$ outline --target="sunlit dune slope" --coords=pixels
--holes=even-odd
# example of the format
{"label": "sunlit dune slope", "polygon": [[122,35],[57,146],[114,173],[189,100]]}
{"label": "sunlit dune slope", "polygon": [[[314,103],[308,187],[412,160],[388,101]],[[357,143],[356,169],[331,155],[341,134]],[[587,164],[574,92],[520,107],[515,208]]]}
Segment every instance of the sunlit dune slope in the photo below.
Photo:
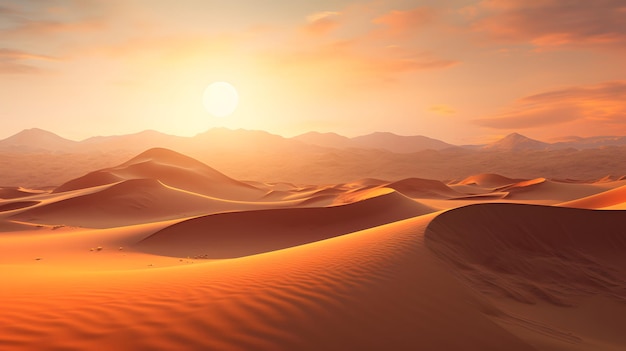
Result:
{"label": "sunlit dune slope", "polygon": [[118,166],[93,172],[65,183],[54,190],[56,193],[108,184],[123,180],[140,179],[155,179],[167,185],[205,195],[227,199],[243,200],[248,199],[255,199],[263,195],[263,191],[251,185],[235,180],[196,160],[168,149],[156,148],[149,150]]}
{"label": "sunlit dune slope", "polygon": [[563,306],[573,304],[578,295],[600,295],[626,302],[626,228],[626,213],[621,211],[600,211],[533,205],[507,204],[476,204],[451,210],[437,216],[428,226],[425,233],[425,240],[428,247],[442,259],[450,264],[456,273],[481,291],[527,303],[542,301]]}
{"label": "sunlit dune slope", "polygon": [[564,207],[585,208],[589,209],[614,208],[622,207],[626,210],[625,202],[626,204],[626,186],[621,186],[604,192],[579,199],[562,203],[559,205]]}
{"label": "sunlit dune slope", "polygon": [[506,186],[495,189],[496,192],[508,192],[507,199],[520,200],[543,200],[566,201],[573,200],[602,192],[606,189],[590,184],[585,184],[566,182],[561,182],[550,180],[543,178],[538,178],[519,182]]}
{"label": "sunlit dune slope", "polygon": [[427,213],[434,212],[432,208],[412,200],[392,190],[388,193],[346,205],[320,208],[306,208],[278,209],[218,214],[191,219],[168,227],[143,240],[137,247],[143,251],[163,255],[182,257],[200,255],[210,258],[227,258],[244,256],[281,249],[321,240]]}
{"label": "sunlit dune slope", "polygon": [[[12,216],[13,219],[44,224],[58,224],[97,228],[103,228],[188,217],[202,214],[236,210],[243,210],[265,208],[262,204],[226,201],[201,195],[167,186],[155,179],[132,179],[106,186],[101,190],[82,195],[75,196],[62,200],[32,208]],[[20,202],[6,205],[15,208],[25,207],[34,203],[30,202]]]}
{"label": "sunlit dune slope", "polygon": [[[88,274],[57,269],[45,258],[23,267],[19,276],[11,274],[9,289],[0,288],[0,297],[4,305],[0,318],[4,333],[0,333],[0,344],[7,350],[27,350],[40,347],[56,350],[118,349],[135,350],[162,349],[205,350],[464,350],[486,351],[495,350],[529,351],[535,348],[493,321],[493,316],[504,316],[496,308],[461,284],[423,247],[422,232],[431,216],[425,216],[392,223],[343,236],[286,249],[240,258],[191,264],[183,262],[166,268],[151,267],[125,271],[101,271]],[[86,252],[96,260],[145,260],[145,256]],[[64,249],[72,235],[68,234],[59,243]]]}

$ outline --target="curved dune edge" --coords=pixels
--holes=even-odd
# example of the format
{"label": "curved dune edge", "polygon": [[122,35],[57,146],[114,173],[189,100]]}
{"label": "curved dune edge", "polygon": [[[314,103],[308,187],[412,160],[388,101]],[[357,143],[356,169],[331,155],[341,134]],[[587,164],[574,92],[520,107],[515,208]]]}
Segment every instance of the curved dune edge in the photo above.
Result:
{"label": "curved dune edge", "polygon": [[435,210],[389,189],[380,195],[349,204],[329,207],[275,209],[215,214],[191,219],[175,224],[156,233],[138,243],[135,247],[142,251],[160,255],[180,257],[199,256],[206,258],[233,258],[273,251],[331,238],[341,235],[433,212]]}
{"label": "curved dune edge", "polygon": [[414,198],[452,198],[465,195],[458,192],[448,186],[442,182],[437,180],[424,179],[420,178],[408,178],[393,182],[391,182],[382,186],[393,189],[407,196]]}
{"label": "curved dune edge", "polygon": [[494,188],[501,187],[513,184],[524,180],[509,178],[498,174],[488,173],[478,174],[467,177],[455,184],[466,185],[474,185],[482,187],[490,188]]}
{"label": "curved dune edge", "polygon": [[[203,214],[237,210],[246,210],[268,208],[267,204],[216,199],[168,186],[155,179],[131,179],[109,185],[105,185],[96,191],[51,202],[34,207],[12,216],[13,219],[44,224],[60,224],[78,226],[90,228],[103,228],[129,225],[180,218],[187,218]],[[276,203],[274,207],[281,205]]]}
{"label": "curved dune edge", "polygon": [[599,209],[613,207],[626,207],[626,185],[606,191],[602,193],[575,200],[562,203],[558,206],[590,209]]}
{"label": "curved dune edge", "polygon": [[[191,264],[174,259],[179,265],[118,271],[86,271],[78,268],[84,262],[71,254],[74,245],[94,262],[125,260],[149,260],[152,256],[123,251],[109,252],[109,248],[145,236],[127,229],[65,231],[60,235],[35,236],[35,241],[21,234],[14,239],[0,236],[0,244],[17,240],[29,245],[42,245],[49,251],[60,250],[67,265],[73,261],[76,269],[56,269],[53,257],[20,265],[20,270],[3,271],[7,289],[0,289],[0,299],[4,302],[0,322],[7,332],[0,334],[0,344],[14,350],[32,350],[34,340],[47,340],[48,349],[93,349],[97,347],[127,349],[322,350],[495,350],[619,350],[626,342],[603,339],[605,329],[590,334],[552,323],[549,318],[514,314],[455,278],[458,273],[432,254],[428,237],[423,237],[430,223],[444,218],[446,214],[433,213],[286,249],[233,259]],[[549,311],[586,323],[599,320],[574,309]],[[103,252],[89,253],[84,245],[95,236],[111,240]],[[620,336],[626,308],[609,305]]]}
{"label": "curved dune edge", "polygon": [[155,179],[166,185],[212,197],[234,200],[245,200],[258,199],[263,195],[264,191],[252,185],[236,180],[225,175],[203,163],[187,156],[168,149],[160,148],[154,148],[146,151],[126,162],[115,167],[107,168],[92,172],[69,181],[54,189],[53,193],[58,193],[104,185],[126,180]]}
{"label": "curved dune edge", "polygon": [[40,201],[16,201],[7,203],[3,204],[0,204],[0,212],[6,212],[18,209],[21,209],[29,207],[36,205],[40,203]]}
{"label": "curved dune edge", "polygon": [[491,320],[492,316],[503,316],[498,310],[454,279],[423,247],[420,234],[432,216],[422,216],[314,243],[242,258],[158,269],[73,275],[66,271],[62,273],[49,269],[42,275],[47,260],[40,261],[21,284],[11,286],[11,294],[0,288],[0,296],[5,305],[0,316],[0,324],[9,326],[0,336],[0,342],[17,350],[32,349],[33,340],[47,339],[49,349],[93,349],[95,345],[108,349],[279,350],[413,350],[417,347],[432,350],[496,350],[531,351],[531,345]]}
{"label": "curved dune edge", "polygon": [[501,204],[477,204],[450,210],[439,215],[429,224],[425,232],[425,244],[439,257],[450,264],[456,273],[480,291],[493,295],[502,296],[524,303],[536,303],[540,301],[561,306],[573,305],[576,297],[582,295],[599,295],[626,302],[626,260],[624,256],[626,249],[626,213],[621,211],[597,211],[534,205]]}
{"label": "curved dune edge", "polygon": [[44,191],[27,189],[19,187],[0,187],[0,199],[14,199],[26,197],[40,194],[45,192]]}
{"label": "curved dune edge", "polygon": [[543,178],[537,178],[516,183],[495,189],[494,192],[508,192],[507,199],[518,200],[541,200],[568,201],[596,194],[604,191],[605,189],[591,184],[569,183],[550,180]]}

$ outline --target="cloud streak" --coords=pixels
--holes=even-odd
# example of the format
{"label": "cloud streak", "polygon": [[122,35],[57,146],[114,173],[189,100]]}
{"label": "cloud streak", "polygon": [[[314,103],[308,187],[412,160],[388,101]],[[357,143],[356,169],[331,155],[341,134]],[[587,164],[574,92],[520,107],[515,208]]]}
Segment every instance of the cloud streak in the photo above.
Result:
{"label": "cloud streak", "polygon": [[487,33],[494,39],[509,42],[519,42],[528,43],[538,47],[556,47],[590,45],[603,45],[622,46],[626,44],[626,4],[621,0],[581,1],[577,0],[546,0],[538,1],[516,0],[485,0],[472,9],[471,13],[479,13],[478,18],[474,23],[474,28],[479,31]]}
{"label": "cloud streak", "polygon": [[329,11],[324,11],[311,14],[312,15],[307,16],[307,23],[304,27],[304,31],[310,34],[317,35],[325,35],[329,33],[338,27],[340,23],[335,18],[341,14],[339,12]]}
{"label": "cloud streak", "polygon": [[498,129],[525,129],[549,126],[555,126],[574,121],[580,124],[595,125],[626,127],[626,81],[616,81],[584,86],[577,86],[542,93],[525,97],[515,102],[508,112],[492,117],[474,120],[475,123],[481,126]]}
{"label": "cloud streak", "polygon": [[50,56],[31,53],[12,49],[2,48],[0,51],[0,74],[35,74],[43,72],[39,67],[25,62],[23,61],[41,60],[48,61],[55,60],[55,58]]}
{"label": "cloud streak", "polygon": [[375,24],[384,26],[386,29],[386,34],[393,37],[399,37],[411,35],[417,30],[434,21],[436,17],[436,12],[433,8],[427,7],[419,7],[408,10],[401,11],[399,10],[393,10],[383,15],[376,18],[372,21]]}

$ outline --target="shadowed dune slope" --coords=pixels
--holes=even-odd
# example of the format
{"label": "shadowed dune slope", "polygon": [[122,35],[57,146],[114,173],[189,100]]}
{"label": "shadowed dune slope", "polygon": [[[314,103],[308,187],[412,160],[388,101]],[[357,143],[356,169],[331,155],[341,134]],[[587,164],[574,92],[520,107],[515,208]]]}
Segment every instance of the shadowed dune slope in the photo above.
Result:
{"label": "shadowed dune slope", "polygon": [[5,204],[0,204],[0,212],[4,212],[27,207],[35,205],[39,203],[39,201],[18,201],[14,202],[10,202]]}
{"label": "shadowed dune slope", "polygon": [[229,199],[255,199],[263,195],[263,191],[249,184],[235,180],[192,158],[168,149],[158,148],[153,148],[118,166],[93,172],[65,183],[53,191],[57,193],[114,183],[122,180],[139,179],[155,179],[174,187],[214,197]]}
{"label": "shadowed dune slope", "polygon": [[609,207],[619,205],[626,203],[626,186],[622,186],[617,188],[606,191],[602,193],[571,201],[560,204],[560,206],[578,208],[597,209]]}
{"label": "shadowed dune slope", "polygon": [[230,202],[211,198],[169,187],[154,179],[133,179],[114,184],[100,191],[86,195],[78,196],[36,207],[15,215],[13,218],[30,222],[50,224],[62,224],[98,228],[103,228],[194,216],[202,214],[239,209],[252,209],[261,207],[251,204]]}
{"label": "shadowed dune slope", "polygon": [[13,199],[18,198],[35,195],[36,194],[40,193],[42,192],[38,192],[28,191],[20,188],[14,187],[3,187],[1,188],[0,189],[0,199]]}
{"label": "shadowed dune slope", "polygon": [[279,209],[216,214],[187,220],[163,229],[140,242],[137,248],[143,251],[161,255],[182,257],[200,255],[209,258],[228,258],[239,257],[277,250],[317,241],[432,212],[435,211],[427,206],[414,201],[396,192],[392,192],[387,194],[346,205],[332,207]]}
{"label": "shadowed dune slope", "polygon": [[78,178],[69,181],[61,185],[53,190],[52,193],[58,193],[88,188],[103,185],[111,184],[125,180],[123,178],[112,173],[111,173],[110,169],[105,169],[92,172]]}
{"label": "shadowed dune slope", "polygon": [[529,303],[541,300],[557,305],[571,305],[573,297],[580,295],[602,295],[626,302],[626,257],[626,211],[600,211],[532,205],[508,204],[476,204],[451,210],[436,217],[428,226],[425,233],[425,241],[428,247],[442,259],[452,264],[457,273],[481,291]]}

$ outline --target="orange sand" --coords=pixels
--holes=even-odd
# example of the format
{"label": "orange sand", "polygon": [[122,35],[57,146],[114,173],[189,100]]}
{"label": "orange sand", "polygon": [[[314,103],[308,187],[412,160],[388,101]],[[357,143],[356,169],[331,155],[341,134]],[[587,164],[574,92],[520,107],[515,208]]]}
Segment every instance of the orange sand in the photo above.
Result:
{"label": "orange sand", "polygon": [[596,209],[624,206],[623,182],[581,183],[543,179],[523,180],[488,174],[473,176],[452,185],[416,177],[392,181],[369,179],[321,186],[237,181],[189,157],[164,149],[152,149],[118,166],[98,170],[45,192],[9,187],[0,189],[0,331],[0,350],[529,350],[623,350],[626,346],[626,219],[625,211]]}

